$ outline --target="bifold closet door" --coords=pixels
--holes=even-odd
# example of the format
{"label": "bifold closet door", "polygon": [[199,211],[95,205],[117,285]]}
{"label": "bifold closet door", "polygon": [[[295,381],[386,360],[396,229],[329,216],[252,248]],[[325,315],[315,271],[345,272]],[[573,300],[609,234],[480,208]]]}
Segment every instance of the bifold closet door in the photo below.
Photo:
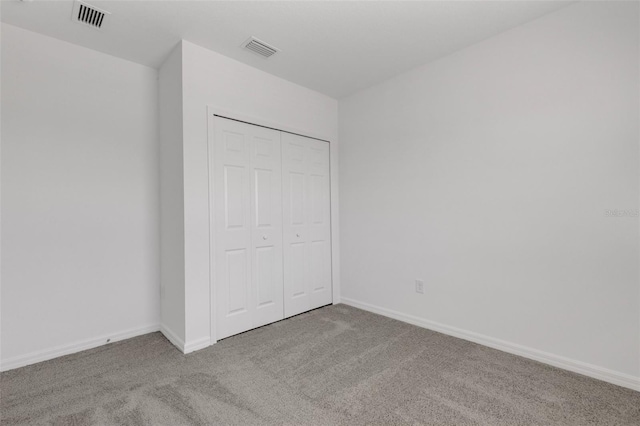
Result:
{"label": "bifold closet door", "polygon": [[214,187],[214,244],[217,333],[219,339],[283,319],[283,279],[281,149],[281,132],[215,116]]}
{"label": "bifold closet door", "polygon": [[330,166],[329,143],[287,133],[282,133],[283,198],[284,258],[284,300],[285,318],[332,303],[331,266],[330,189]]}

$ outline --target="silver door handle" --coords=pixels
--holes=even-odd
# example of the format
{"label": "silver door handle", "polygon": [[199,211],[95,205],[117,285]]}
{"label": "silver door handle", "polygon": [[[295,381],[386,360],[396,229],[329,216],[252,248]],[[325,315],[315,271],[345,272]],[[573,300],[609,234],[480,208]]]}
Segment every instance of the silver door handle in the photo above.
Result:
{"label": "silver door handle", "polygon": [[263,240],[267,240],[268,239],[267,235],[264,235],[262,236]]}
{"label": "silver door handle", "polygon": [[298,233],[296,233],[296,237],[300,237],[300,234]]}

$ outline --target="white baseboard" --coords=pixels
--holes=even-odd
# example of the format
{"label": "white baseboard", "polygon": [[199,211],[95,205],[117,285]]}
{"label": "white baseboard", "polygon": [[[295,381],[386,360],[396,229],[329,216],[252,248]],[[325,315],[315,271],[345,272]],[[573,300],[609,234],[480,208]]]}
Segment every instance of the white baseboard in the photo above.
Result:
{"label": "white baseboard", "polygon": [[109,334],[65,345],[58,346],[53,348],[34,352],[24,355],[7,359],[0,362],[0,371],[6,371],[67,355],[94,348],[111,343],[158,331],[161,327],[157,324],[112,334]]}
{"label": "white baseboard", "polygon": [[160,328],[161,333],[179,350],[184,353],[184,349],[185,345],[184,341],[180,338],[170,329],[166,325],[162,324]]}
{"label": "white baseboard", "polygon": [[178,349],[184,354],[187,354],[198,350],[203,349],[211,345],[211,341],[210,337],[203,338],[193,341],[185,343],[182,339],[177,336],[175,332],[174,332],[165,325],[161,325],[160,330],[165,337]]}
{"label": "white baseboard", "polygon": [[520,356],[614,384],[638,391],[640,391],[640,377],[636,377],[594,365],[575,360],[491,337],[424,319],[419,317],[380,307],[348,298],[341,297],[342,303],[371,312],[435,331]]}
{"label": "white baseboard", "polygon": [[203,349],[211,345],[211,341],[210,337],[207,337],[186,343],[184,347],[183,353],[187,354],[198,350]]}

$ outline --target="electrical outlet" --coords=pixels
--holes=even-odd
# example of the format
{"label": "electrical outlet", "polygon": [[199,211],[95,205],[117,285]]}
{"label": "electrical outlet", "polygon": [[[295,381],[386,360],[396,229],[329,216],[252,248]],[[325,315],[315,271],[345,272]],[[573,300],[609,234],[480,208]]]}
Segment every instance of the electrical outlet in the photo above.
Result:
{"label": "electrical outlet", "polygon": [[415,289],[416,293],[423,294],[424,294],[424,281],[420,280],[415,280]]}

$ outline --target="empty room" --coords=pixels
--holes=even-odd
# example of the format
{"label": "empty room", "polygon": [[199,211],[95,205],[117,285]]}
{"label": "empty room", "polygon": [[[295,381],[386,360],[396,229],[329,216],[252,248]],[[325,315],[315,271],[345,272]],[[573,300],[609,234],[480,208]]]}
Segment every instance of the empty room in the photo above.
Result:
{"label": "empty room", "polygon": [[0,425],[539,425],[640,425],[640,1],[369,1],[1,0],[0,19]]}

